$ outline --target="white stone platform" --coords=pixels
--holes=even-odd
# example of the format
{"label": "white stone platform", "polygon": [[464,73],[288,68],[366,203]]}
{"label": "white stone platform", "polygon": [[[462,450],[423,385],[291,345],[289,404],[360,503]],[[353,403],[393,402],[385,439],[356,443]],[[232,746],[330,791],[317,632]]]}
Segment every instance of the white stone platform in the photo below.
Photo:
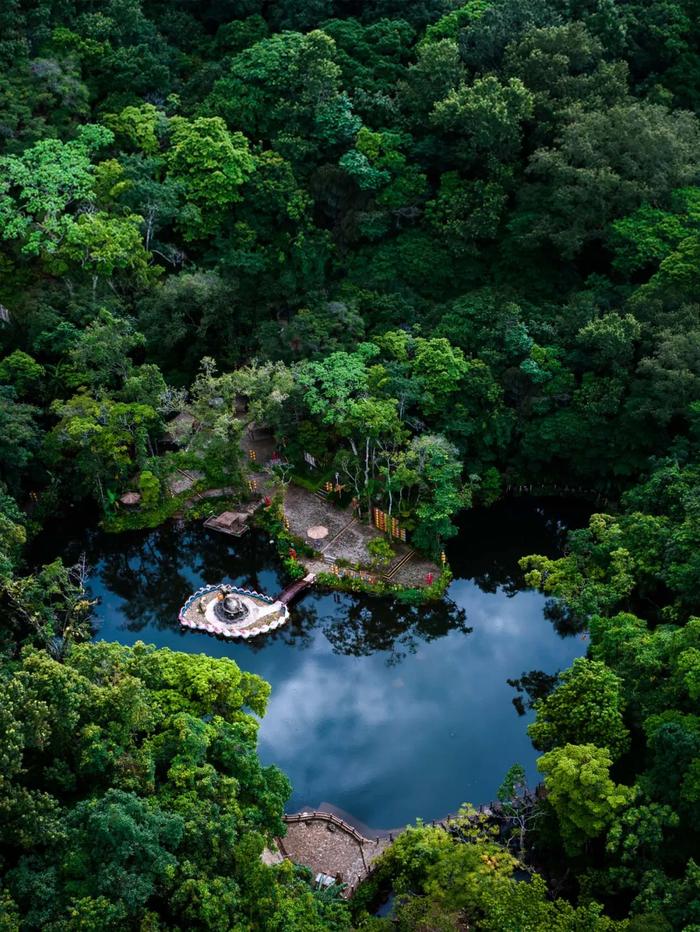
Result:
{"label": "white stone platform", "polygon": [[204,587],[196,591],[187,601],[179,613],[180,624],[184,627],[227,638],[249,638],[275,630],[285,624],[289,616],[288,607],[281,602],[251,590],[234,587],[230,587],[231,592],[243,602],[248,610],[247,615],[238,623],[222,621],[216,616],[215,609],[221,589],[220,585]]}

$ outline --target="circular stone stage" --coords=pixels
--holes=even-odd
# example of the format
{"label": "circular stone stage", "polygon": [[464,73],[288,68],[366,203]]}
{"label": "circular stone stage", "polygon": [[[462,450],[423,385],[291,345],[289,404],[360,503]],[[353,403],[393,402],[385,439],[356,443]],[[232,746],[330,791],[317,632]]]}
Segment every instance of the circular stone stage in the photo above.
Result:
{"label": "circular stone stage", "polygon": [[283,602],[257,592],[229,585],[222,584],[200,588],[187,601],[179,612],[179,622],[183,627],[228,638],[250,638],[276,629],[284,625],[289,616],[289,610]]}

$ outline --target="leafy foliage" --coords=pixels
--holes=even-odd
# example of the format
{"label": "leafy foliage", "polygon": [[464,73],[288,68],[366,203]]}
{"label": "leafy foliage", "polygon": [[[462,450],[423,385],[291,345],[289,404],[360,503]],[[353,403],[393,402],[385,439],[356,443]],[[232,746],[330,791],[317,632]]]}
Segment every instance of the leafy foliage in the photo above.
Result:
{"label": "leafy foliage", "polygon": [[[700,20],[693,0],[521,0],[314,2],[96,0],[92,3],[10,0],[0,8],[0,592],[7,687],[9,822],[3,905],[7,928],[346,928],[347,911],[314,895],[297,870],[262,868],[257,855],[282,809],[282,778],[263,774],[254,753],[254,726],[189,698],[180,661],[75,645],[90,634],[79,568],[22,566],[26,534],[61,518],[69,504],[94,500],[113,527],[159,521],[180,505],[169,489],[179,469],[200,470],[202,485],[248,491],[240,438],[256,425],[270,427],[284,478],[293,472],[312,488],[323,474],[367,520],[375,506],[396,519],[413,544],[436,557],[455,529],[455,512],[521,486],[585,488],[599,501],[587,527],[572,533],[563,556],[522,555],[526,581],[547,594],[552,623],[590,631],[590,653],[538,696],[533,734],[550,792],[520,842],[521,858],[536,852],[549,879],[575,878],[564,891],[581,905],[545,900],[541,882],[515,883],[509,853],[416,830],[403,843],[416,872],[386,857],[406,898],[395,917],[406,928],[613,928],[595,902],[639,928],[694,928],[698,917],[698,617],[700,613],[700,145]],[[134,720],[120,691],[108,722],[103,690],[117,689],[120,676],[133,685]],[[105,684],[87,658],[101,656],[119,675]],[[125,512],[119,497],[139,490],[139,511]],[[218,817],[230,802],[240,826]],[[196,812],[193,785],[206,801]],[[129,849],[144,867],[137,878]]]}
{"label": "leafy foliage", "polygon": [[290,784],[274,767],[262,768],[255,753],[256,722],[246,709],[263,715],[269,687],[256,676],[240,672],[232,661],[160,651],[137,644],[133,649],[103,642],[72,647],[61,665],[40,651],[27,650],[17,665],[4,667],[2,821],[2,839],[6,889],[21,911],[25,928],[39,928],[76,921],[93,928],[117,928],[156,920],[173,929],[183,921],[202,928],[269,927],[288,922],[287,929],[319,928],[326,908],[288,868],[270,869],[259,860],[263,847],[284,830],[280,818]]}

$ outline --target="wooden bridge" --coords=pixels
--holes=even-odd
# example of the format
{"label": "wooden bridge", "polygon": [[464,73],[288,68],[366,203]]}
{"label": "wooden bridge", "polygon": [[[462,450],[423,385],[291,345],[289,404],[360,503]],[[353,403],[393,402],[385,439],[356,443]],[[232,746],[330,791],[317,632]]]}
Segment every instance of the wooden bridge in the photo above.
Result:
{"label": "wooden bridge", "polygon": [[315,580],[315,574],[309,572],[305,577],[290,584],[279,594],[277,601],[288,606],[294,600],[304,591],[312,585]]}

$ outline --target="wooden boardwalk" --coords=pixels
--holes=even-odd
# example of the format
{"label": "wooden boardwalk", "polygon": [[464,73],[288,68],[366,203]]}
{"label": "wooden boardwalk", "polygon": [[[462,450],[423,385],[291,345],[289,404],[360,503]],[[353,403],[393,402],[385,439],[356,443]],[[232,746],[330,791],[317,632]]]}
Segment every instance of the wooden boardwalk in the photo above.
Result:
{"label": "wooden boardwalk", "polygon": [[305,577],[290,584],[279,594],[277,601],[288,606],[294,600],[304,591],[312,585],[315,579],[315,574],[309,572]]}

